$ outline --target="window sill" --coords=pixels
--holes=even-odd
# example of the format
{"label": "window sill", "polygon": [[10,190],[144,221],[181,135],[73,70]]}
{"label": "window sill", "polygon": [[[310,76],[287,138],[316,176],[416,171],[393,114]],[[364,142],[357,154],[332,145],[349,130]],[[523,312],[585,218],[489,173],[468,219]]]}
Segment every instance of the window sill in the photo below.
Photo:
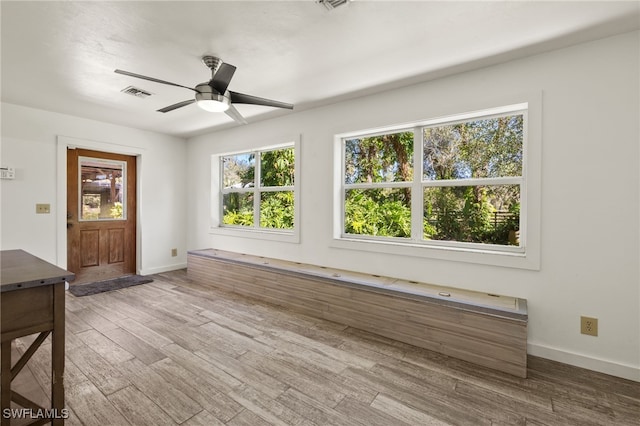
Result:
{"label": "window sill", "polygon": [[299,232],[295,231],[286,231],[270,230],[250,228],[245,229],[238,227],[224,226],[226,227],[211,227],[208,233],[217,235],[234,237],[258,239],[268,241],[284,242],[298,244],[300,243],[300,239]]}
{"label": "window sill", "polygon": [[470,248],[443,246],[435,246],[395,241],[361,240],[356,238],[342,237],[333,239],[331,247],[340,249],[372,252],[403,256],[408,256],[433,259],[514,268],[519,269],[540,270],[540,257],[533,255],[530,249],[523,253],[487,250],[482,248]]}

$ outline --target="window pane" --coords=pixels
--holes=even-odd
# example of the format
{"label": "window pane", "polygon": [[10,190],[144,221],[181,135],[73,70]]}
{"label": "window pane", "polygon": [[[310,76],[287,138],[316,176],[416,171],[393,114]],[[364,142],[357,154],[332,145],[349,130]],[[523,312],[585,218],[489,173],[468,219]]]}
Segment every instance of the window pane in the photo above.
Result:
{"label": "window pane", "polygon": [[245,193],[232,192],[223,195],[223,223],[229,225],[253,226],[253,200],[254,194],[251,192]]}
{"label": "window pane", "polygon": [[523,130],[523,115],[514,115],[495,118],[484,119],[449,125],[424,128],[423,162],[423,179],[429,180],[505,177],[510,176],[522,176]]}
{"label": "window pane", "polygon": [[520,191],[520,185],[500,185],[496,186],[468,186],[425,188],[424,193],[424,214],[423,221],[424,239],[455,241],[507,245],[519,245]]}
{"label": "window pane", "polygon": [[109,220],[126,219],[124,203],[126,201],[125,192],[125,162],[93,158],[79,157],[81,210],[80,215],[81,220]]}
{"label": "window pane", "polygon": [[413,132],[403,132],[372,137],[351,139],[345,141],[345,183],[349,184],[356,183],[390,182],[411,181],[413,177]]}
{"label": "window pane", "polygon": [[381,189],[347,190],[345,202],[345,233],[350,234],[396,237],[410,237],[411,227],[410,188],[383,188]]}
{"label": "window pane", "polygon": [[287,148],[271,151],[266,151],[261,153],[261,186],[271,187],[278,186],[290,186],[294,184],[295,161],[293,148]]}
{"label": "window pane", "polygon": [[261,194],[260,213],[260,226],[264,228],[294,229],[294,195],[293,191],[282,191],[280,192],[265,192]]}
{"label": "window pane", "polygon": [[244,153],[246,154],[241,154],[223,157],[223,181],[224,188],[246,188],[254,186],[255,166],[255,153]]}

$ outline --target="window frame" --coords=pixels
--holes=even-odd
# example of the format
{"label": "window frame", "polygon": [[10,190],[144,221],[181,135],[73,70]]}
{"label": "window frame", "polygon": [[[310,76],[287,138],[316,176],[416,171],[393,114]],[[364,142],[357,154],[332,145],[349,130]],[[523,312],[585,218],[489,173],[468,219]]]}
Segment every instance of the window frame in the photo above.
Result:
{"label": "window frame", "polygon": [[[332,247],[476,263],[537,270],[540,266],[539,243],[540,171],[541,107],[541,94],[528,94],[525,101],[520,97],[513,102],[505,102],[499,107],[478,108],[465,113],[449,114],[430,119],[360,131],[338,134],[334,136],[334,223]],[[345,233],[345,199],[347,189],[356,189],[352,184],[345,184],[345,140],[375,136],[412,130],[414,135],[413,170],[414,177],[411,183],[411,238],[383,237]],[[523,114],[522,168],[520,176],[514,177],[457,179],[450,181],[425,180],[423,174],[424,128],[447,125],[481,119]],[[516,184],[520,186],[520,246],[433,240],[424,240],[422,223],[424,216],[423,206],[424,188],[432,187],[491,185],[489,184]],[[376,184],[357,185],[367,190]],[[393,187],[402,187],[393,182]],[[381,188],[387,183],[379,183]],[[532,149],[532,137],[535,141]]]}
{"label": "window frame", "polygon": [[[214,234],[238,237],[255,238],[276,241],[299,243],[300,237],[300,138],[293,138],[288,142],[261,146],[220,153],[211,156],[211,204],[210,233]],[[294,198],[294,229],[273,228],[260,227],[260,203],[262,193],[279,192],[287,191],[293,192]],[[295,165],[294,176],[294,184],[285,186],[261,186],[261,153],[277,150],[285,148],[293,148]],[[223,161],[224,157],[255,153],[254,186],[249,188],[224,188],[224,166]],[[224,215],[223,208],[224,195],[230,193],[254,193],[253,208],[253,226],[223,224]]]}

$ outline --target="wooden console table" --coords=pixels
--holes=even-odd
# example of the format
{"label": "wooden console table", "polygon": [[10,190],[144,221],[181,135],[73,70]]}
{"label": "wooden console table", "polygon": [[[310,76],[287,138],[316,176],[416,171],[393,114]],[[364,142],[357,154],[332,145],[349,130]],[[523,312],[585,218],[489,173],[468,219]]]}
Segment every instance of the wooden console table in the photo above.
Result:
{"label": "wooden console table", "polygon": [[[65,352],[65,282],[74,278],[74,274],[49,263],[22,250],[0,250],[0,293],[1,311],[0,315],[1,347],[1,391],[0,417],[2,426],[10,425],[12,415],[6,416],[12,402],[26,409],[23,414],[30,409],[28,417],[35,420],[30,425],[39,425],[51,422],[54,425],[63,425],[66,411],[64,407],[64,385],[63,380]],[[50,334],[52,334],[51,409],[46,409],[38,405],[11,389],[11,382],[23,368],[31,357]],[[37,337],[20,359],[12,366],[11,357],[11,344],[13,339],[38,333]]]}

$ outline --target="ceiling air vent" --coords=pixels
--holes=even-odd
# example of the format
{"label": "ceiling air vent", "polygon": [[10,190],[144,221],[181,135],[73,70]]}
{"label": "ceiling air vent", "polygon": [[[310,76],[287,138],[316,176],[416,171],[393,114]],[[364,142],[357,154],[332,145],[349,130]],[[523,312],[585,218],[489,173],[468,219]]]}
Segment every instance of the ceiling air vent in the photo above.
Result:
{"label": "ceiling air vent", "polygon": [[316,2],[323,5],[326,9],[331,10],[340,6],[342,6],[348,3],[350,1],[348,0],[317,0]]}
{"label": "ceiling air vent", "polygon": [[129,86],[124,89],[121,90],[121,92],[134,96],[141,98],[145,98],[151,96],[151,93],[148,92],[139,88],[133,86]]}

